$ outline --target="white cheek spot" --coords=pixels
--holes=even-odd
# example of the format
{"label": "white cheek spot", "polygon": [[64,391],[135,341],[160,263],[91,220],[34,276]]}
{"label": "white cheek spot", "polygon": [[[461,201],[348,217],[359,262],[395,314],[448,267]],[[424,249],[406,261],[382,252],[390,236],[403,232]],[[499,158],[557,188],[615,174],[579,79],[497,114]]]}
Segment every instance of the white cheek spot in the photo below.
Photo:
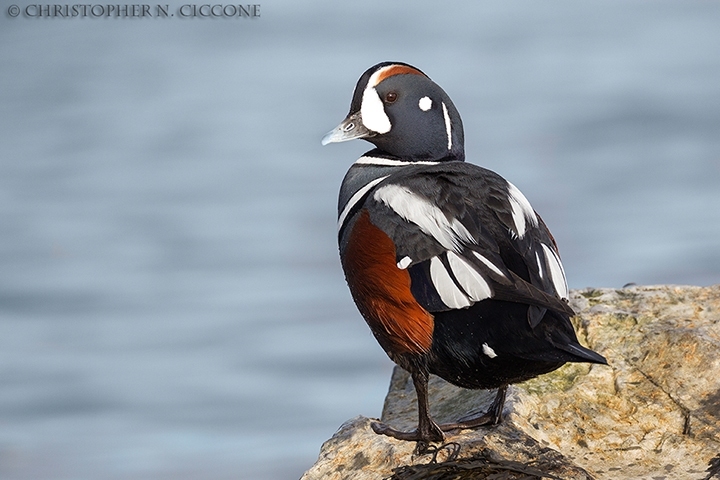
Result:
{"label": "white cheek spot", "polygon": [[372,131],[382,134],[389,132],[391,128],[391,123],[384,109],[384,106],[375,88],[369,87],[364,91],[363,96],[360,113],[362,122],[365,127]]}
{"label": "white cheek spot", "polygon": [[432,106],[432,101],[429,97],[425,96],[426,97],[422,97],[419,101],[419,108],[423,111],[429,111]]}
{"label": "white cheek spot", "polygon": [[482,348],[484,354],[486,354],[490,359],[495,358],[498,356],[494,350],[486,343],[483,343]]}
{"label": "white cheek spot", "polygon": [[447,149],[450,150],[452,149],[452,135],[451,124],[448,111],[446,106],[444,102],[442,102],[442,106],[447,136],[448,140],[448,144]]}
{"label": "white cheek spot", "polygon": [[408,256],[404,256],[397,264],[398,269],[404,270],[405,269],[412,263],[412,259]]}

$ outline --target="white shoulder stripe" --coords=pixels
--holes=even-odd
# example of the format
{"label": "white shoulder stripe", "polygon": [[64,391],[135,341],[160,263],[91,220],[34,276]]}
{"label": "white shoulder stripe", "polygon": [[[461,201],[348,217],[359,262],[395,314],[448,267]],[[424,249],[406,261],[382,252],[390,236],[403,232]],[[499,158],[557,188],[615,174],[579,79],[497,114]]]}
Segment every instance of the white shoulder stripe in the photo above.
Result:
{"label": "white shoulder stripe", "polygon": [[513,220],[518,237],[522,238],[526,232],[526,220],[534,227],[538,227],[538,222],[537,217],[532,207],[524,195],[512,183],[508,182],[508,191],[510,204],[511,204]]}
{"label": "white shoulder stripe", "polygon": [[387,175],[373,180],[361,188],[354,194],[351,197],[346,204],[338,218],[338,231],[341,229],[349,212],[362,197],[371,189],[376,185],[389,176]]}
{"label": "white shoulder stripe", "polygon": [[402,186],[394,184],[388,184],[378,189],[374,194],[374,199],[385,204],[404,219],[417,225],[425,233],[431,236],[446,249],[452,251],[459,251],[463,243],[475,243],[474,239],[470,233],[460,221],[447,215],[430,201]]}
{"label": "white shoulder stripe", "polygon": [[355,164],[375,165],[384,166],[395,166],[418,165],[436,165],[441,162],[425,161],[406,161],[391,159],[367,156],[363,156],[356,160]]}
{"label": "white shoulder stripe", "polygon": [[491,287],[483,277],[474,268],[453,252],[447,252],[448,262],[456,279],[457,279],[460,285],[470,297],[474,301],[480,301],[487,298],[491,298],[493,294]]}
{"label": "white shoulder stripe", "polygon": [[456,309],[469,307],[472,304],[470,300],[457,286],[438,257],[432,257],[430,261],[430,274],[432,282],[438,292],[443,303],[449,307]]}
{"label": "white shoulder stripe", "polygon": [[567,299],[569,296],[568,288],[566,280],[565,273],[559,258],[557,256],[554,251],[545,244],[541,244],[547,260],[547,262],[550,268],[550,277],[557,293],[563,299]]}

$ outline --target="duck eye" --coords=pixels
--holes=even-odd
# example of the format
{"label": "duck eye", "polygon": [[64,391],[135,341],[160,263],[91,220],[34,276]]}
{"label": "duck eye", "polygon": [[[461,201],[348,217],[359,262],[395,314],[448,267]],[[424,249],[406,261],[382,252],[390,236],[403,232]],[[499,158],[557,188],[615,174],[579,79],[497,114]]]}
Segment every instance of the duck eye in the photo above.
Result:
{"label": "duck eye", "polygon": [[385,102],[388,103],[394,103],[397,99],[398,96],[397,93],[393,92],[388,92],[385,96]]}

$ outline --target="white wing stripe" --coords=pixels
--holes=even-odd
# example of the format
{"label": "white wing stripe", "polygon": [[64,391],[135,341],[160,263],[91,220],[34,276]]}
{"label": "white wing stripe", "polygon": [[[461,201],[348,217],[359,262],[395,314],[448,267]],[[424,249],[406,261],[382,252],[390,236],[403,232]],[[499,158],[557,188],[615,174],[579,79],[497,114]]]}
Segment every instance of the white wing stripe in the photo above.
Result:
{"label": "white wing stripe", "polygon": [[461,286],[474,302],[480,301],[484,299],[492,297],[492,290],[487,282],[474,268],[453,252],[447,252],[448,261],[453,273]]}
{"label": "white wing stripe", "polygon": [[544,268],[539,256],[539,253],[536,249],[535,253],[536,261],[538,268],[540,279],[544,279]]}
{"label": "white wing stripe", "polygon": [[469,307],[471,303],[467,296],[459,289],[451,277],[438,257],[432,257],[430,261],[430,271],[431,279],[443,303],[449,307],[457,309]]}
{"label": "white wing stripe", "polygon": [[425,233],[431,236],[446,249],[452,251],[459,251],[462,243],[474,243],[474,238],[461,222],[455,218],[449,217],[429,201],[421,196],[400,185],[390,184],[378,189],[374,195],[374,199],[385,204],[404,219],[417,225]]}
{"label": "white wing stripe", "polygon": [[565,274],[561,263],[554,251],[544,244],[541,244],[547,260],[547,262],[550,268],[550,276],[556,291],[562,299],[567,299],[569,295]]}
{"label": "white wing stripe", "polygon": [[532,226],[537,227],[538,223],[537,217],[531,205],[521,191],[515,187],[512,183],[508,182],[508,188],[509,200],[511,205],[513,221],[515,225],[518,237],[522,238],[526,232],[526,221],[529,221]]}
{"label": "white wing stripe", "polygon": [[348,214],[355,204],[372,188],[390,175],[387,175],[373,180],[361,188],[354,194],[351,197],[346,204],[338,218],[338,231],[341,229]]}
{"label": "white wing stripe", "polygon": [[489,260],[477,252],[473,251],[474,256],[489,268],[500,276],[505,277],[505,276],[501,270],[494,264]]}

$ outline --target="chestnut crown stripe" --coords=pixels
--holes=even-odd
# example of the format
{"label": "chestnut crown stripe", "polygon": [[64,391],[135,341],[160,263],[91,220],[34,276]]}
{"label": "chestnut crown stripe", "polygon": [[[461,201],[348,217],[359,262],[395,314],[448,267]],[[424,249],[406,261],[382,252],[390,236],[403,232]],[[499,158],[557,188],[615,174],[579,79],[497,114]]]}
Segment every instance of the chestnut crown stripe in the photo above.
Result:
{"label": "chestnut crown stripe", "polygon": [[395,64],[384,67],[375,72],[371,79],[370,87],[375,87],[383,81],[391,76],[403,74],[413,74],[427,77],[424,73],[413,67],[405,65],[399,65]]}

